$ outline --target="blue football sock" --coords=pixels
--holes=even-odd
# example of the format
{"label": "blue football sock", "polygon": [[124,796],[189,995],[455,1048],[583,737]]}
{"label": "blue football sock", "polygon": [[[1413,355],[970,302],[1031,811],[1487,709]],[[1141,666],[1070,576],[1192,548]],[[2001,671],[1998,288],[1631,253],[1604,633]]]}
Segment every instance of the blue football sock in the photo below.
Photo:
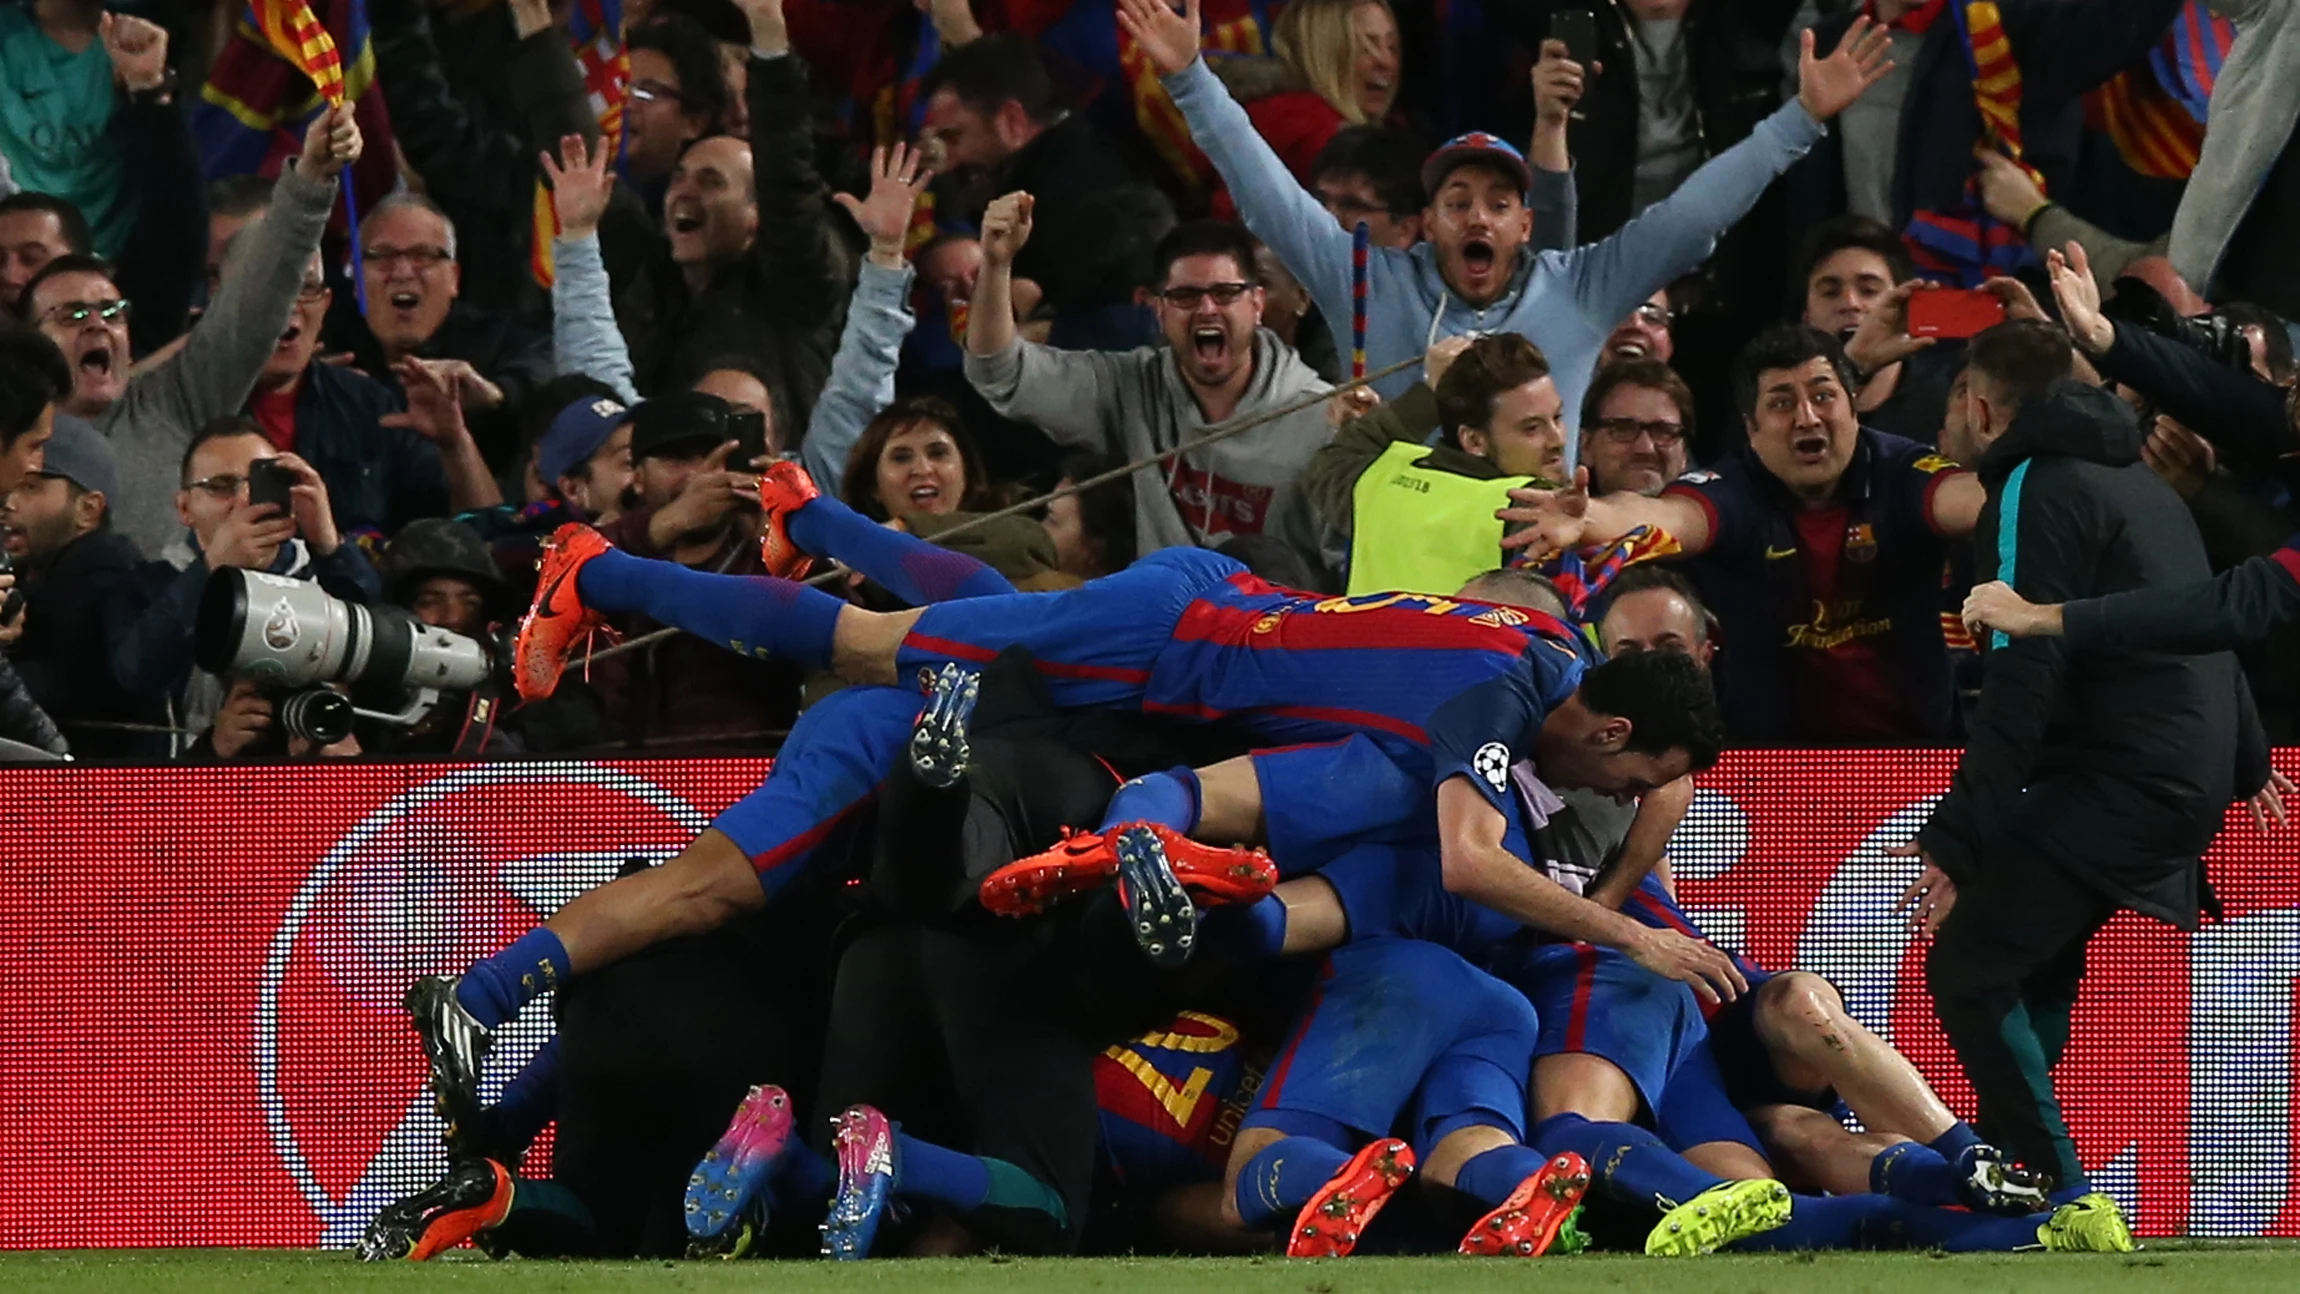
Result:
{"label": "blue football sock", "polygon": [[1966,1149],[1986,1143],[1970,1124],[1960,1120],[1956,1122],[1946,1131],[1927,1143],[1943,1159],[1953,1164]]}
{"label": "blue football sock", "polygon": [[2037,1228],[2049,1214],[2010,1218],[1951,1209],[1930,1208],[1896,1200],[1896,1209],[1866,1227],[1862,1239],[1865,1248],[1940,1249],[1949,1252],[2005,1252],[2038,1245]]}
{"label": "blue football sock", "polygon": [[977,558],[880,525],[829,496],[820,496],[786,518],[791,539],[809,554],[832,558],[857,571],[912,607],[921,607],[939,602],[1017,592],[1007,579]]}
{"label": "blue football sock", "polygon": [[1871,1161],[1871,1191],[1921,1205],[1936,1206],[1958,1205],[1962,1202],[1957,1193],[1959,1174],[1953,1164],[1930,1146],[1914,1142],[1902,1142],[1886,1148]]}
{"label": "blue football sock", "polygon": [[561,1041],[555,1036],[545,1042],[523,1067],[513,1076],[493,1110],[498,1125],[518,1146],[527,1147],[555,1116],[558,1093],[556,1082]]}
{"label": "blue football sock", "polygon": [[1531,1142],[1547,1157],[1570,1151],[1580,1154],[1592,1169],[1593,1183],[1629,1200],[1649,1205],[1658,1200],[1682,1203],[1727,1180],[1702,1171],[1666,1147],[1654,1133],[1631,1124],[1591,1121],[1576,1114],[1559,1114],[1536,1126]]}
{"label": "blue football sock", "polygon": [[1201,808],[1201,788],[1196,772],[1184,766],[1161,773],[1146,774],[1122,785],[1112,796],[1099,830],[1106,831],[1120,824],[1134,822],[1152,822],[1186,836],[1198,827]]}
{"label": "blue football sock", "polygon": [[831,1160],[794,1137],[787,1144],[775,1163],[769,1183],[770,1202],[773,1210],[812,1213],[821,1210],[835,1188],[838,1170]]}
{"label": "blue football sock", "polygon": [[473,965],[460,979],[456,992],[457,1001],[481,1026],[493,1030],[517,1014],[527,1003],[556,988],[561,978],[571,971],[568,955],[557,935],[547,928],[538,926],[501,951]]}
{"label": "blue football sock", "polygon": [[1790,1219],[1780,1227],[1725,1245],[1728,1252],[1767,1252],[1856,1248],[1870,1242],[1870,1230],[1909,1205],[1877,1194],[1828,1197],[1800,1195],[1795,1197]]}
{"label": "blue football sock", "polygon": [[902,1194],[930,1198],[963,1213],[983,1206],[990,1191],[990,1174],[981,1159],[920,1140],[898,1131],[893,1135],[900,1172],[898,1188]]}
{"label": "blue football sock", "polygon": [[1349,1162],[1352,1153],[1312,1136],[1289,1136],[1272,1144],[1251,1158],[1239,1177],[1236,1188],[1236,1201],[1241,1219],[1248,1230],[1269,1231],[1288,1226],[1309,1200]]}
{"label": "blue football sock", "polygon": [[828,669],[837,619],[847,603],[820,590],[775,577],[725,575],[690,569],[672,562],[647,560],[611,548],[587,561],[578,572],[578,592],[586,607],[605,612],[638,612],[746,656],[772,655],[815,669]]}
{"label": "blue football sock", "polygon": [[1210,952],[1244,961],[1270,960],[1282,955],[1287,928],[1287,912],[1283,902],[1273,893],[1251,904],[1214,907],[1202,911],[1199,918],[1198,947],[1201,952]]}
{"label": "blue football sock", "polygon": [[1549,1157],[1528,1146],[1512,1144],[1497,1147],[1481,1153],[1464,1162],[1456,1176],[1455,1187],[1488,1205],[1498,1206],[1524,1182],[1542,1169]]}

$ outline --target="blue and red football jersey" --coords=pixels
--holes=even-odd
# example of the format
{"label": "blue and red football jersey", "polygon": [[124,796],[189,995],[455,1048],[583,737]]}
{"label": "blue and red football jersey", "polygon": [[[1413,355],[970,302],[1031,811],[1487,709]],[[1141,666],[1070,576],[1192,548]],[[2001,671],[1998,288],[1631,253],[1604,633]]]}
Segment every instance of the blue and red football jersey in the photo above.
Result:
{"label": "blue and red football jersey", "polygon": [[1494,740],[1516,744],[1530,712],[1533,725],[1577,689],[1584,665],[1578,635],[1565,623],[1538,611],[1410,592],[1327,598],[1275,586],[1242,574],[1204,593],[1185,610],[1148,681],[1146,711],[1236,720],[1265,742],[1283,744],[1331,741],[1362,731],[1416,779],[1442,780],[1433,721],[1442,706],[1491,683],[1496,702],[1471,749]]}
{"label": "blue and red football jersey", "polygon": [[1104,1154],[1119,1185],[1131,1191],[1151,1191],[1220,1178],[1238,1127],[1260,1086],[1268,1064],[1267,1049],[1249,1043],[1234,1023],[1210,1014],[1184,1010],[1164,1028],[1109,1048],[1093,1061]]}

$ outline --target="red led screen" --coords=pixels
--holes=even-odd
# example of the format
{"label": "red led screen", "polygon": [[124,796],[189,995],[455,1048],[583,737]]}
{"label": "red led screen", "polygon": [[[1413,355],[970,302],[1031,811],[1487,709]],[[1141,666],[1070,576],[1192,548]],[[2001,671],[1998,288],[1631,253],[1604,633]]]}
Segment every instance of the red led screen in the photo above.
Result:
{"label": "red led screen", "polygon": [[[636,854],[667,856],[764,774],[761,761],[653,761],[624,763],[7,771],[0,782],[0,1246],[347,1244],[379,1205],[430,1181],[439,1169],[438,1128],[422,1089],[422,1059],[396,1002],[413,976],[458,970]],[[2085,1161],[2150,1234],[2300,1234],[2294,1170],[2294,978],[2300,975],[2300,876],[2293,836],[2267,838],[2234,816],[2211,863],[2228,916],[2193,937],[2125,916],[2095,944],[2061,1088]],[[1914,868],[1882,851],[1908,836],[1953,769],[1953,753],[1737,754],[1711,774],[1672,851],[1684,903],[1721,943],[1739,944],[1766,966],[1816,969],[1842,986],[1854,1011],[1909,1053],[1960,1111],[1971,1101],[1931,1015],[1921,982],[1921,947],[1888,909]],[[548,1026],[541,1003],[503,1034],[488,1069],[497,1084],[540,1043]]]}

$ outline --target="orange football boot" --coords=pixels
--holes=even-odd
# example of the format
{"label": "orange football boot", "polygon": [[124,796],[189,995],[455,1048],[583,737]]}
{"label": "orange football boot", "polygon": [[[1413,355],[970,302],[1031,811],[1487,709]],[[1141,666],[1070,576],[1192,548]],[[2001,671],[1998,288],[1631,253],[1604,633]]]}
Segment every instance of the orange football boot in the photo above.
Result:
{"label": "orange football boot", "polygon": [[1479,1220],[1460,1243],[1459,1252],[1466,1255],[1532,1257],[1546,1253],[1587,1192],[1590,1173],[1585,1159],[1569,1151],[1554,1158],[1520,1184],[1500,1206]]}
{"label": "orange football boot", "polygon": [[1367,1226],[1414,1170],[1415,1158],[1408,1144],[1399,1139],[1379,1139],[1360,1150],[1337,1174],[1308,1201],[1297,1216],[1287,1244],[1287,1256],[1295,1258],[1343,1257],[1350,1254]]}
{"label": "orange football boot", "polygon": [[502,1165],[481,1158],[453,1164],[445,1177],[432,1187],[384,1208],[370,1224],[356,1250],[365,1261],[409,1260],[421,1262],[499,1226],[509,1214],[514,1198],[513,1178]]}
{"label": "orange football boot", "polygon": [[513,673],[516,690],[525,702],[549,696],[556,689],[570,655],[593,635],[606,631],[603,615],[583,605],[575,579],[583,564],[613,547],[599,531],[579,522],[561,526],[545,545],[538,572],[537,591],[530,609],[522,620],[513,646]]}
{"label": "orange football boot", "polygon": [[1277,884],[1276,868],[1265,851],[1257,848],[1209,846],[1154,823],[1123,823],[1101,832],[1068,832],[1056,847],[997,869],[982,881],[978,895],[983,908],[1004,916],[1026,916],[1041,912],[1054,901],[1099,887],[1120,875],[1120,840],[1129,830],[1145,830],[1155,837],[1176,880],[1203,906],[1252,903],[1269,894]]}
{"label": "orange football boot", "polygon": [[765,516],[759,546],[766,574],[790,580],[803,580],[813,568],[814,558],[801,550],[788,535],[787,516],[819,496],[819,490],[803,467],[796,462],[777,460],[761,472],[758,485]]}

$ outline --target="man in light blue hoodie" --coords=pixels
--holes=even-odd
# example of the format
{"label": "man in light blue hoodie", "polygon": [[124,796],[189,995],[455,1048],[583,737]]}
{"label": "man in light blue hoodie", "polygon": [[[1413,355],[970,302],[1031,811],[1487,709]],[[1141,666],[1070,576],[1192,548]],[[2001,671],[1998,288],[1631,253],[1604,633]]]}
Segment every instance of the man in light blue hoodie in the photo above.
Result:
{"label": "man in light blue hoodie", "polygon": [[[1823,136],[1824,123],[1860,96],[1887,68],[1883,32],[1862,18],[1828,59],[1816,59],[1808,34],[1801,58],[1798,99],[1775,111],[1746,139],[1704,164],[1673,193],[1600,242],[1563,251],[1531,252],[1532,220],[1525,198],[1530,176],[1522,155],[1498,137],[1473,132],[1434,152],[1423,173],[1431,204],[1423,216],[1428,241],[1408,249],[1373,248],[1369,265],[1368,368],[1374,370],[1423,353],[1439,338],[1466,333],[1517,332],[1531,339],[1549,358],[1569,424],[1575,422],[1606,336],[1635,305],[1709,257],[1718,236],[1746,213],[1769,184]],[[1272,248],[1330,321],[1350,319],[1352,241],[1312,195],[1304,191],[1199,56],[1199,0],[1176,13],[1165,0],[1120,0],[1119,24],[1140,43],[1232,194],[1249,229]],[[1411,387],[1416,375],[1405,370],[1376,385],[1387,399]],[[1567,427],[1569,457],[1578,443],[1577,426]]]}

